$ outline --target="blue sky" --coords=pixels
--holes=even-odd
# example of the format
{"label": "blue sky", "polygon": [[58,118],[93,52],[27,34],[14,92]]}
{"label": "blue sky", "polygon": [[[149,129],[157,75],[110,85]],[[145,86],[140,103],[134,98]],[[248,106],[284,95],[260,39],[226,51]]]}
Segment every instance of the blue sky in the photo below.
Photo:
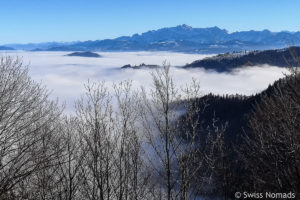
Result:
{"label": "blue sky", "polygon": [[92,40],[109,38],[113,38],[124,35],[130,35],[160,28],[175,26],[181,24],[186,24],[196,27],[206,27],[217,26],[231,31],[249,30],[253,29],[258,30],[268,29],[272,31],[288,30],[289,31],[300,31],[300,0],[294,0],[196,0],[2,0],[0,6],[0,44],[57,41],[63,41]]}

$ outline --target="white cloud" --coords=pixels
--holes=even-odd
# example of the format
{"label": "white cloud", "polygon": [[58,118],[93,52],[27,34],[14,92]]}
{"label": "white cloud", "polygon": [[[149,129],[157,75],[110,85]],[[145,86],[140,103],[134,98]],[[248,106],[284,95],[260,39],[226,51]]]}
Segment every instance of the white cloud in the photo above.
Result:
{"label": "white cloud", "polygon": [[[156,64],[160,65],[165,59],[173,66],[180,66],[202,58],[207,57],[207,55],[174,53],[166,52],[97,52],[104,57],[99,58],[69,57],[65,55],[69,52],[27,52],[18,51],[3,54],[6,55],[19,56],[23,58],[25,64],[30,64],[30,73],[33,79],[46,85],[48,89],[52,92],[51,96],[54,98],[59,97],[59,100],[67,102],[67,113],[73,109],[73,103],[84,91],[84,85],[89,79],[93,81],[106,81],[110,85],[111,83],[131,79],[136,89],[142,85],[147,87],[151,86],[151,77],[148,69],[135,70],[131,69],[123,70],[119,68],[126,64],[137,65],[142,63],[149,64]],[[236,70],[232,73],[218,73],[201,69],[192,69],[186,70],[173,67],[171,72],[177,85],[182,85],[190,82],[193,77],[199,79],[201,84],[203,93],[228,94],[236,94],[236,93],[248,95],[256,93],[261,91],[276,80],[283,76],[284,69],[276,67],[266,66],[250,67]]]}

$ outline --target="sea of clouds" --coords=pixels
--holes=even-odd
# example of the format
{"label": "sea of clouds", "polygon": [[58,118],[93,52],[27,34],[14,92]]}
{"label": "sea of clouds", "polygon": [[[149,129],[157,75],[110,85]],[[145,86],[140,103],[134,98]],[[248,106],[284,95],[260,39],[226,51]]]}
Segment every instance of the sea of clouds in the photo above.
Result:
{"label": "sea of clouds", "polygon": [[35,81],[40,82],[48,88],[51,92],[51,98],[59,98],[60,101],[66,103],[66,112],[72,112],[75,100],[79,98],[84,92],[84,85],[88,80],[92,81],[105,81],[108,86],[124,80],[132,80],[134,89],[143,86],[149,89],[152,85],[152,81],[150,73],[151,69],[141,69],[137,70],[131,69],[119,69],[124,65],[128,64],[135,65],[139,65],[140,63],[161,65],[164,60],[168,62],[172,65],[171,72],[176,85],[180,86],[191,82],[193,77],[200,81],[203,94],[209,93],[220,94],[240,94],[249,95],[257,93],[265,89],[270,84],[282,77],[288,72],[285,69],[273,66],[259,66],[237,69],[231,73],[219,73],[212,71],[208,71],[200,68],[196,69],[182,69],[177,67],[184,65],[211,55],[188,54],[165,52],[97,52],[103,57],[99,58],[77,57],[64,56],[71,52],[40,52],[18,51],[10,51],[8,52],[1,52],[0,55],[5,56],[13,56],[22,57],[24,64],[29,65],[30,75]]}

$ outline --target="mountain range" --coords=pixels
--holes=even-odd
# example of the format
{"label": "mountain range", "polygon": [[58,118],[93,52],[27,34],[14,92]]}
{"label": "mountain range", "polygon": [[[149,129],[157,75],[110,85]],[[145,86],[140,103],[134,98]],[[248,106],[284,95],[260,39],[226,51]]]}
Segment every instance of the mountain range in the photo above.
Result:
{"label": "mountain range", "polygon": [[79,42],[45,42],[41,43],[37,43],[19,44],[6,44],[5,47],[9,47],[18,50],[36,50],[34,51],[42,50],[40,51],[46,50],[50,48],[56,47],[59,46],[66,46],[78,43]]}
{"label": "mountain range", "polygon": [[164,28],[148,31],[141,34],[135,34],[131,36],[123,36],[113,39],[108,39],[91,41],[75,42],[64,43],[54,42],[35,44],[7,44],[4,46],[16,49],[29,50],[66,51],[167,51],[191,53],[221,53],[234,51],[253,50],[262,50],[276,48],[282,48],[288,45],[300,45],[300,32],[290,32],[286,31],[276,32],[272,32],[268,30],[258,31],[251,30],[249,31],[239,31],[230,33],[225,29],[220,29],[219,27],[199,28],[194,28],[184,24],[174,27]]}
{"label": "mountain range", "polygon": [[0,50],[14,50],[14,48],[5,46],[0,46]]}

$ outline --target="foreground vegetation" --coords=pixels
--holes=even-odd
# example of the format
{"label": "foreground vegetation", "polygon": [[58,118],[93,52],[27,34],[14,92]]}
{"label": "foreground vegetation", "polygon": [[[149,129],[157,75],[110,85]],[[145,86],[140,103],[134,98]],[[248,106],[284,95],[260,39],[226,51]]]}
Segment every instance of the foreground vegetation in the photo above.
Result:
{"label": "foreground vegetation", "polygon": [[57,102],[49,100],[47,90],[28,76],[28,70],[19,59],[1,57],[0,66],[0,199],[96,199],[105,200],[178,199],[182,200],[215,197],[232,198],[235,191],[300,192],[300,160],[299,155],[300,125],[300,78],[296,67],[293,73],[273,86],[270,92],[261,94],[260,99],[254,104],[243,128],[233,130],[239,130],[234,139],[228,136],[231,125],[215,114],[208,118],[202,116],[211,108],[210,102],[200,97],[200,87],[198,82],[193,80],[190,85],[180,89],[175,86],[169,72],[169,66],[164,63],[164,68],[152,74],[154,88],[150,91],[143,88],[139,91],[132,91],[130,81],[114,85],[114,92],[110,93],[105,83],[87,83],[86,94],[75,103],[76,116],[65,116],[62,109]]}

